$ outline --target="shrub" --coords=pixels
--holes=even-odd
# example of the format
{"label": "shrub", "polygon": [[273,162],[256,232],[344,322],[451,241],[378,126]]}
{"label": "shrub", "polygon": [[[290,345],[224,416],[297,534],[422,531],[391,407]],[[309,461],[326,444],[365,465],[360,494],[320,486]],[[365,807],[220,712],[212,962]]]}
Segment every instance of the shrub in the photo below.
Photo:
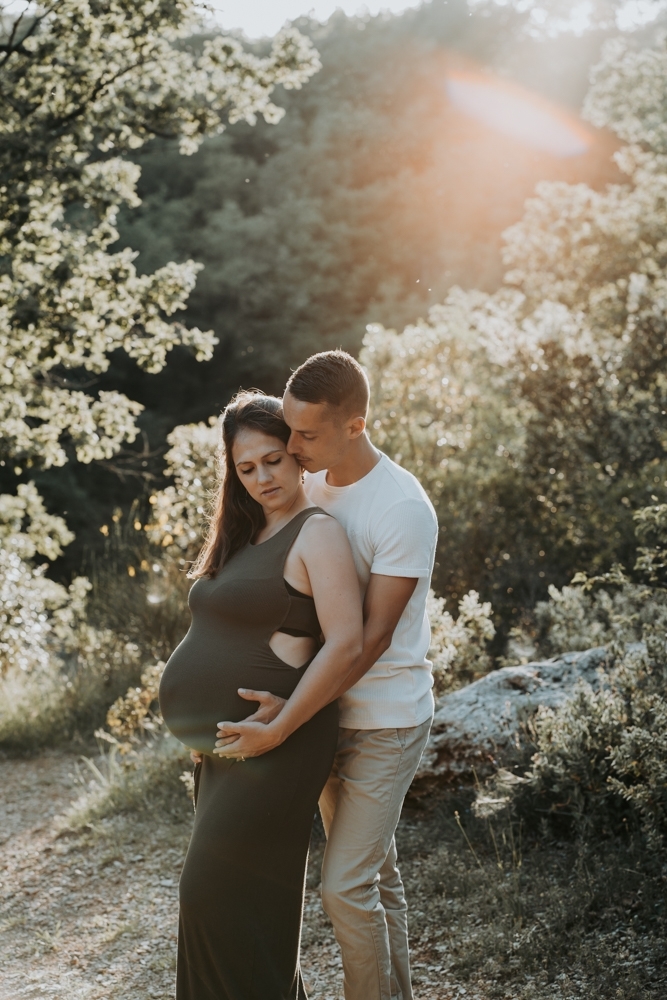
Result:
{"label": "shrub", "polygon": [[445,599],[436,597],[431,590],[428,597],[427,609],[431,625],[431,647],[429,653],[433,663],[435,694],[441,695],[480,677],[491,669],[492,661],[487,649],[488,644],[495,634],[495,628],[491,619],[492,608],[489,602],[480,603],[478,594],[472,590],[459,601],[459,614],[456,620],[445,610]]}
{"label": "shrub", "polygon": [[[35,569],[22,562],[22,573],[28,574],[29,588],[22,588],[20,598],[23,608],[31,601],[34,613],[26,625],[27,638],[19,635],[15,647],[23,658],[8,660],[2,684],[2,702],[0,708],[0,746],[7,750],[23,751],[64,742],[76,736],[88,741],[105,719],[110,703],[139,681],[142,665],[166,658],[188,629],[187,581],[179,563],[150,542],[135,509],[126,520],[117,511],[108,534],[104,556],[91,566],[92,583],[81,577],[68,589],[42,578],[48,596],[53,588],[57,599],[52,607],[46,606],[42,591],[34,589]],[[7,637],[11,628],[18,634],[18,615],[5,606],[5,628],[0,627],[0,637]],[[5,580],[0,589],[18,585]],[[19,617],[26,619],[25,609]]]}
{"label": "shrub", "polygon": [[660,584],[664,577],[664,553],[667,549],[667,505],[657,505],[637,511],[635,519],[638,540],[650,543],[641,547],[634,568],[635,582],[620,565],[597,578],[578,573],[570,587],[550,588],[550,602],[539,603],[535,614],[541,630],[540,640],[543,650],[583,649],[596,644],[609,646],[612,668],[601,672],[597,688],[581,682],[571,699],[557,710],[541,708],[531,726],[536,750],[526,776],[509,784],[501,771],[479,795],[478,810],[482,816],[513,803],[527,819],[544,818],[556,831],[576,831],[585,836],[640,830],[653,850],[667,849],[667,591]]}
{"label": "shrub", "polygon": [[151,540],[150,523],[146,523],[135,505],[125,517],[119,509],[114,514],[111,524],[105,527],[108,532],[103,555],[92,562],[90,574],[93,585],[88,607],[90,621],[97,627],[111,630],[137,646],[143,663],[167,658],[186,632],[189,624],[187,597],[190,584],[185,574],[185,562],[179,559],[177,554]]}
{"label": "shrub", "polygon": [[159,661],[144,668],[138,685],[132,686],[109,707],[106,718],[107,729],[98,729],[95,734],[100,743],[109,746],[97,763],[87,759],[87,766],[92,773],[85,791],[68,814],[65,821],[67,826],[75,828],[113,813],[137,811],[159,803],[180,811],[184,802],[183,789],[192,797],[193,787],[191,768],[183,769],[189,762],[189,750],[167,732],[159,712],[158,699],[159,683],[165,664]]}
{"label": "shrub", "polygon": [[[641,831],[654,850],[664,850],[667,845],[667,703],[665,696],[665,649],[663,640],[654,641],[647,630],[647,648],[629,651],[602,680],[597,690],[582,682],[571,699],[557,710],[541,708],[532,726],[536,750],[524,779],[504,788],[505,796],[496,795],[501,806],[511,798],[521,814],[531,822],[542,817],[556,833],[577,833],[586,837]],[[502,774],[482,793],[487,799],[502,790]]]}
{"label": "shrub", "polygon": [[11,671],[2,681],[2,698],[0,702],[0,745],[4,750],[25,751],[65,742],[75,737],[89,740],[95,727],[103,718],[110,701],[139,672],[139,648],[112,632],[82,625],[70,635],[69,649],[65,655],[52,655],[47,663],[29,672]]}
{"label": "shrub", "polygon": [[[538,647],[542,655],[552,656],[562,652],[583,650],[605,645],[640,641],[642,633],[642,620],[657,612],[651,590],[645,586],[633,584],[623,576],[618,587],[596,586],[590,581],[565,586],[560,590],[553,585],[549,587],[549,601],[538,602],[534,612]],[[647,607],[647,599],[652,600]],[[574,580],[582,579],[581,575]]]}

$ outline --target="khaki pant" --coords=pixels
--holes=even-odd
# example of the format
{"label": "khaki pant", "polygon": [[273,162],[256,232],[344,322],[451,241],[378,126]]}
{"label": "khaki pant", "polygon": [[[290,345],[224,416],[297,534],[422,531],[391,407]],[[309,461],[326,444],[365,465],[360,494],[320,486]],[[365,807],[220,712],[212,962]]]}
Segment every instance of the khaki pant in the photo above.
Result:
{"label": "khaki pant", "polygon": [[419,726],[401,729],[358,730],[341,728],[333,770],[320,799],[320,809],[327,838],[322,871],[322,903],[332,922],[342,952],[345,1000],[412,1000],[408,944],[407,911],[404,889],[397,866],[395,833],[404,799],[420,760],[432,724],[430,720]]}

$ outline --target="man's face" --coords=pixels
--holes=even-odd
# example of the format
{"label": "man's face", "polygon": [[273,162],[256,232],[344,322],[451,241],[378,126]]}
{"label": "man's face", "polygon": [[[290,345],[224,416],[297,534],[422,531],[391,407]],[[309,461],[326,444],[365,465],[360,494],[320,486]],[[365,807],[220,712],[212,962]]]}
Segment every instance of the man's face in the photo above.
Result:
{"label": "man's face", "polygon": [[362,433],[365,426],[364,420],[360,417],[337,421],[334,414],[326,404],[304,402],[296,399],[287,391],[283,400],[283,416],[291,431],[291,435],[287,445],[287,450],[307,471],[312,473],[333,467],[343,460],[351,442]]}

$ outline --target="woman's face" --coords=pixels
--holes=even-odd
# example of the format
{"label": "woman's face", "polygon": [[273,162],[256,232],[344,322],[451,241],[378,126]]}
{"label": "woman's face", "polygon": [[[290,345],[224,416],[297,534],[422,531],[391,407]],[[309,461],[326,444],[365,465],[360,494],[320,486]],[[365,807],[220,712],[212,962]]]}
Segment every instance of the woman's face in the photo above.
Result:
{"label": "woman's face", "polygon": [[301,482],[301,469],[295,458],[287,453],[285,444],[279,439],[257,430],[244,429],[239,432],[232,447],[232,456],[238,477],[250,495],[268,512],[288,506],[298,492]]}

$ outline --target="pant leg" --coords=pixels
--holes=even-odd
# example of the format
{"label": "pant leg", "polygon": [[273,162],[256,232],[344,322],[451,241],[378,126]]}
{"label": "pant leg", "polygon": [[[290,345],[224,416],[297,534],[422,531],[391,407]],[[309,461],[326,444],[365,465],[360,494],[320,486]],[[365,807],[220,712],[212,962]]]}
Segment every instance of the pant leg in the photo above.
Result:
{"label": "pant leg", "polygon": [[392,837],[390,848],[384,863],[380,870],[379,890],[381,902],[385,912],[389,940],[391,971],[391,997],[400,1000],[408,1000],[412,997],[408,937],[407,903],[403,884],[397,864],[396,837]]}
{"label": "pant leg", "polygon": [[324,909],[331,918],[342,954],[346,1000],[412,1000],[407,939],[407,908],[403,887],[397,867],[394,835],[404,799],[417,767],[430,730],[430,720],[420,726],[403,729],[355,730],[342,728],[332,774],[320,798],[320,808],[327,837],[322,873],[322,896]]}

